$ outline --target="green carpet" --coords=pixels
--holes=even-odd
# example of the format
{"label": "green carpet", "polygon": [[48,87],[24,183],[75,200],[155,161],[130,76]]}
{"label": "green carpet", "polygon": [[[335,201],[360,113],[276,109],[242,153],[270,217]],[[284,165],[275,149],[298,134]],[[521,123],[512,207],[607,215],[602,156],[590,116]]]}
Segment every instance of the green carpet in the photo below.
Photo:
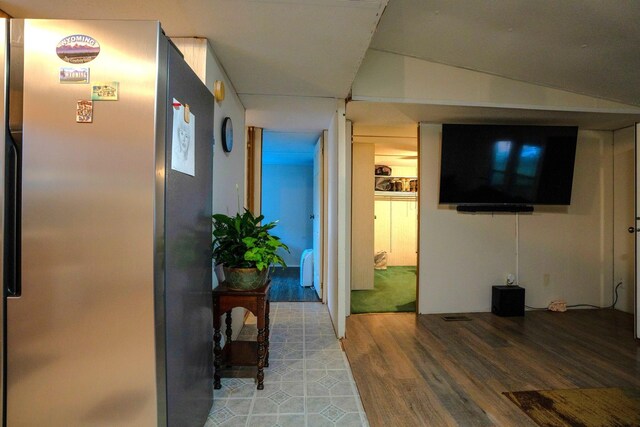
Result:
{"label": "green carpet", "polygon": [[416,266],[399,266],[397,267],[389,267],[385,270],[375,270],[374,275],[374,290],[357,290],[351,291],[351,312],[355,314],[360,313],[405,312],[414,312],[416,299]]}

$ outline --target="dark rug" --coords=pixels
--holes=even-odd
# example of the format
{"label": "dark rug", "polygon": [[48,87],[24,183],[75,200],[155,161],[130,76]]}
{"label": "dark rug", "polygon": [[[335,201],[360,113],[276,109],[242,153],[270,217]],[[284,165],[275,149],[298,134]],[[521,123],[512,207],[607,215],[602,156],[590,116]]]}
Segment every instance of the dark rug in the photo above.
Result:
{"label": "dark rug", "polygon": [[505,392],[503,393],[534,421],[540,426],[557,427],[569,426],[574,427],[608,426],[613,427],[640,426],[640,389],[604,388],[585,389],[545,390],[529,391]]}

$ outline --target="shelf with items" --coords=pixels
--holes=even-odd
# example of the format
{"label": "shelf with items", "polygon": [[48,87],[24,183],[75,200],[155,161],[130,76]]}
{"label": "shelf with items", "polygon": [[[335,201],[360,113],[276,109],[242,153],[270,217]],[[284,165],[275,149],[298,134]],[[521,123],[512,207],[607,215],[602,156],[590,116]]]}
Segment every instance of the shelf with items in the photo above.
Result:
{"label": "shelf with items", "polygon": [[385,193],[402,194],[407,193],[415,196],[418,190],[418,177],[402,176],[387,176],[375,175],[375,186],[374,188],[376,195],[384,195],[379,193]]}

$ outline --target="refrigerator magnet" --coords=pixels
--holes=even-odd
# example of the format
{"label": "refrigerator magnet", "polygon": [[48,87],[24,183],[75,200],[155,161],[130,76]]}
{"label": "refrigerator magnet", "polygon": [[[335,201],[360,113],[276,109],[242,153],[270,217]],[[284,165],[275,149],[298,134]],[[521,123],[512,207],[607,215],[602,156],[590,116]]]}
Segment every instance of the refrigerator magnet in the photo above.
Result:
{"label": "refrigerator magnet", "polygon": [[83,67],[60,67],[59,78],[59,82],[63,84],[89,84],[90,69]]}
{"label": "refrigerator magnet", "polygon": [[[173,115],[172,147],[171,154],[171,169],[184,173],[195,177],[195,116],[181,103],[173,98],[173,104],[174,108]],[[188,122],[184,119],[188,115]]]}
{"label": "refrigerator magnet", "polygon": [[119,97],[119,82],[98,82],[92,83],[92,88],[91,101],[117,101]]}
{"label": "refrigerator magnet", "polygon": [[93,102],[89,100],[78,100],[76,110],[76,123],[92,123],[93,119]]}
{"label": "refrigerator magnet", "polygon": [[75,34],[64,38],[56,45],[56,53],[60,59],[66,62],[74,64],[81,64],[89,62],[95,59],[100,54],[100,46],[96,39],[89,36],[80,34]]}

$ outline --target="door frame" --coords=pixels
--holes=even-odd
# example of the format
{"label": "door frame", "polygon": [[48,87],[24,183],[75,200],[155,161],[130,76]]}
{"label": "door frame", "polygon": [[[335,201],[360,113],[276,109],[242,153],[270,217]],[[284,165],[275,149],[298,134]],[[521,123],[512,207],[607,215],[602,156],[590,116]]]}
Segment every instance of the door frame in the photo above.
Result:
{"label": "door frame", "polygon": [[[420,284],[420,250],[421,242],[420,237],[421,213],[421,207],[420,198],[422,185],[421,180],[421,122],[416,122],[416,140],[417,170],[418,189],[416,198],[417,208],[416,249],[416,297],[415,314],[420,314],[419,308]],[[353,143],[353,123],[347,119],[347,131],[350,157],[348,164],[348,176],[352,177]],[[351,285],[349,281],[346,292],[346,316],[351,316]],[[350,224],[352,220],[352,181],[350,181],[349,186],[350,193],[348,199],[348,215],[346,219]],[[349,233],[349,241],[351,242],[351,235],[352,231],[350,228]],[[348,264],[351,265],[351,259],[349,256]]]}
{"label": "door frame", "polygon": [[246,203],[247,209],[257,216],[261,215],[262,197],[262,138],[263,128],[255,127],[251,126],[247,128],[247,180]]}
{"label": "door frame", "polygon": [[[319,226],[319,234],[317,238],[314,229],[313,234],[314,266],[313,285],[321,301],[326,302],[324,279],[324,248],[325,214],[324,210],[325,206],[325,189],[324,178],[325,180],[324,132],[322,132],[317,141],[314,149],[313,192],[313,202],[314,228]],[[315,287],[316,275],[319,282],[319,291]],[[318,178],[316,183],[316,168],[318,168]],[[316,203],[318,202],[317,213],[315,207]],[[320,218],[315,218],[316,213]]]}
{"label": "door frame", "polygon": [[[262,214],[262,183],[263,137],[264,129],[257,127],[248,127],[247,132],[247,167],[246,171],[247,179],[247,207],[256,217]],[[326,155],[324,155],[324,149],[327,139],[327,132],[325,129],[318,138],[321,144],[322,168],[321,190],[320,201],[321,199],[320,214],[320,240],[319,245],[321,249],[320,255],[320,266],[321,294],[319,297],[322,303],[326,304],[327,294],[327,290],[325,285],[327,274],[327,201],[326,180],[328,168],[328,160]]]}

